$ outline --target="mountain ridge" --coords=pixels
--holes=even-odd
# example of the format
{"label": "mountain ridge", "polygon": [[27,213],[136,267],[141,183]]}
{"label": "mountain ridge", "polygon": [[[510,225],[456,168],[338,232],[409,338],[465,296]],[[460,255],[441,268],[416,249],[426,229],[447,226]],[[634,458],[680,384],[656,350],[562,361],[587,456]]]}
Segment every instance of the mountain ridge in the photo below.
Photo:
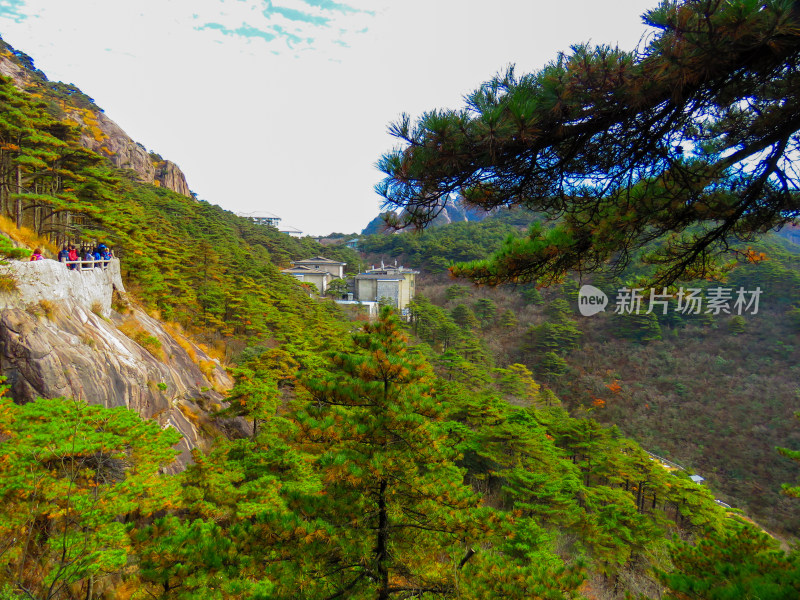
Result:
{"label": "mountain ridge", "polygon": [[108,159],[115,168],[133,170],[141,181],[169,189],[184,196],[193,197],[185,176],[177,164],[147,151],[143,145],[135,141],[97,105],[74,85],[50,81],[43,72],[35,68],[33,60],[28,55],[16,50],[0,38],[0,75],[10,78],[17,88],[47,102],[49,113],[80,128],[80,145]]}

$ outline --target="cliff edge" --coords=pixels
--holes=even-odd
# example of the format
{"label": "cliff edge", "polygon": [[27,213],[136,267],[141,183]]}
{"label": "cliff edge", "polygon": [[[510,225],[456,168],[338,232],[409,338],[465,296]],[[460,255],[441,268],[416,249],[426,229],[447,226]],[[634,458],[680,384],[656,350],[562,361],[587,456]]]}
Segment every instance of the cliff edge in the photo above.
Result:
{"label": "cliff edge", "polygon": [[[7,378],[11,396],[18,402],[27,402],[39,397],[72,397],[109,407],[124,406],[139,413],[142,417],[155,419],[164,427],[175,427],[183,436],[178,464],[186,464],[190,459],[189,450],[203,443],[205,428],[211,427],[206,411],[224,402],[222,394],[232,383],[220,365],[189,340],[128,303],[120,276],[119,259],[113,259],[106,269],[69,270],[65,264],[46,259],[32,262],[12,262],[2,268],[17,281],[17,290],[0,293],[0,373]],[[246,434],[241,423],[228,422],[227,426]]]}
{"label": "cliff edge", "polygon": [[188,197],[193,197],[184,174],[176,164],[146,150],[144,146],[134,141],[87,96],[73,85],[49,81],[43,72],[35,68],[31,58],[0,40],[0,75],[10,78],[16,87],[44,100],[48,106],[48,111],[61,120],[79,127],[81,145],[106,158],[117,168],[133,170],[143,182],[166,188]]}

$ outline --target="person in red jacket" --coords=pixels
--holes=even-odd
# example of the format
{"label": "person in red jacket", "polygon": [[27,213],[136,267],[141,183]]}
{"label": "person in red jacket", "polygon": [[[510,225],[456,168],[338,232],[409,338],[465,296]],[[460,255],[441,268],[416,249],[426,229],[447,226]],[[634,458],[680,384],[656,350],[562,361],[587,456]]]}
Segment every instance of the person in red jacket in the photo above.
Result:
{"label": "person in red jacket", "polygon": [[73,245],[69,245],[68,250],[68,259],[72,264],[68,264],[68,269],[76,269],[76,264],[72,261],[78,261],[79,259],[77,249]]}

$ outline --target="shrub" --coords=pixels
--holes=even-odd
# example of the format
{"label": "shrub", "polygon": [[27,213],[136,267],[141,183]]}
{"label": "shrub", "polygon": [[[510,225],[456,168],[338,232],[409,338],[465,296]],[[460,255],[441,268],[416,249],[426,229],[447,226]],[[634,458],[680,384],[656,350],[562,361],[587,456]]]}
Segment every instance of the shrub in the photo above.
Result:
{"label": "shrub", "polygon": [[448,301],[460,298],[472,296],[472,292],[466,287],[458,284],[454,284],[447,287],[445,292],[445,296]]}
{"label": "shrub", "polygon": [[5,293],[15,292],[18,288],[17,280],[10,274],[4,273],[0,273],[0,292]]}
{"label": "shrub", "polygon": [[729,330],[732,334],[737,335],[744,333],[746,329],[746,323],[744,318],[740,315],[736,315],[732,317],[728,323]]}
{"label": "shrub", "polygon": [[41,310],[41,314],[42,314],[48,319],[52,320],[57,312],[58,306],[52,301],[43,299],[38,302],[38,306]]}
{"label": "shrub", "polygon": [[130,310],[130,304],[126,298],[115,288],[112,293],[112,298],[111,305],[112,309],[121,314],[127,314]]}
{"label": "shrub", "polygon": [[202,360],[198,362],[198,366],[203,375],[210,381],[214,382],[214,373],[215,363],[212,361]]}

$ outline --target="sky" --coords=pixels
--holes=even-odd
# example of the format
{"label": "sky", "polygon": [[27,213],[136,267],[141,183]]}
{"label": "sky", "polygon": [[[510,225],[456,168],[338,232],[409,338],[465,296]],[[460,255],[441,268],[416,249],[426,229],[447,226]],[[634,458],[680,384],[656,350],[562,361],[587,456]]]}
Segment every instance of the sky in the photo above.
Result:
{"label": "sky", "polygon": [[640,15],[657,4],[656,0],[482,0],[74,0],[0,0],[0,34],[7,43],[30,56],[49,79],[77,85],[135,140],[179,165],[197,197],[238,213],[265,211],[281,217],[283,222],[312,235],[358,232],[380,212],[381,199],[372,188],[383,178],[374,164],[397,144],[386,128],[404,112],[416,116],[435,108],[462,108],[465,95],[513,63],[519,73],[537,70],[574,44],[588,42],[634,49],[647,32]]}

